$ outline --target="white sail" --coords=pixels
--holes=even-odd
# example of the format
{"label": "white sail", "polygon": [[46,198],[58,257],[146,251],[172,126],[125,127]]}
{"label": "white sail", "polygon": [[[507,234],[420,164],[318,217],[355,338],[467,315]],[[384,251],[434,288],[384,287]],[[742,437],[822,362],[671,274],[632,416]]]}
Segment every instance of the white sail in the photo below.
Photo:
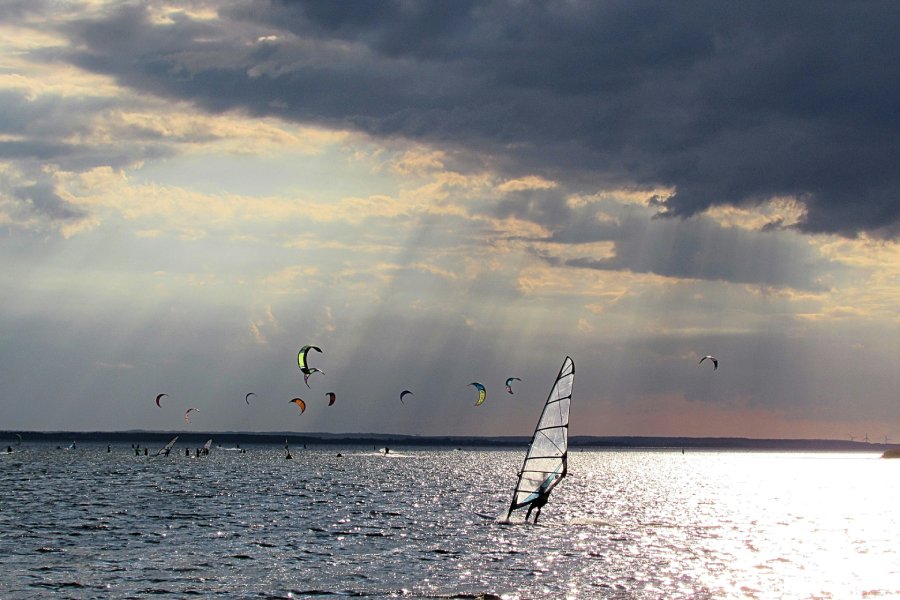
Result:
{"label": "white sail", "polygon": [[179,436],[176,436],[162,448],[157,452],[156,456],[159,456],[161,454],[165,456],[168,456],[172,448],[176,442]]}
{"label": "white sail", "polygon": [[203,450],[207,452],[211,449],[212,443],[212,439],[208,439],[205,443],[203,447]]}
{"label": "white sail", "polygon": [[574,376],[574,363],[570,357],[566,357],[543,408],[522,466],[507,517],[515,510],[526,506],[547,495],[566,476],[569,414]]}

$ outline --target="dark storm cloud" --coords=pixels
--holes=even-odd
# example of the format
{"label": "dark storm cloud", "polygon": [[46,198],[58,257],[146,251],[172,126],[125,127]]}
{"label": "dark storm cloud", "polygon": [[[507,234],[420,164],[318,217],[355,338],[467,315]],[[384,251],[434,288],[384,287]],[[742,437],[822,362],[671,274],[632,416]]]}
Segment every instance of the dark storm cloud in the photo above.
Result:
{"label": "dark storm cloud", "polygon": [[[275,114],[300,121],[353,127],[375,135],[401,136],[479,153],[510,174],[537,173],[589,191],[603,185],[668,186],[676,193],[657,202],[662,214],[687,217],[719,204],[751,205],[778,196],[798,196],[809,211],[798,227],[805,231],[896,236],[900,228],[900,171],[895,167],[900,151],[900,77],[894,63],[900,52],[900,4],[890,1],[852,5],[845,2],[661,3],[629,0],[604,2],[266,2],[235,3],[222,10],[220,21],[202,22],[183,17],[166,24],[153,24],[141,6],[120,8],[106,19],[69,23],[68,30],[78,45],[66,58],[86,68],[113,75],[127,85],[166,97],[188,99],[209,110],[243,109],[253,114]],[[279,40],[257,41],[274,34]]]}

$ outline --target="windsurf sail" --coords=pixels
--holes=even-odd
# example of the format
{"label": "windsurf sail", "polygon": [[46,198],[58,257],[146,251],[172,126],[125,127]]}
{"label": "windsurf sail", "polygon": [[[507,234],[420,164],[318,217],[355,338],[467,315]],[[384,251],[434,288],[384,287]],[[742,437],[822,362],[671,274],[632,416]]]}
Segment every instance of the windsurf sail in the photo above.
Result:
{"label": "windsurf sail", "polygon": [[202,448],[207,454],[211,448],[213,439],[212,441],[211,437],[210,439],[206,441]]}
{"label": "windsurf sail", "polygon": [[156,456],[163,455],[168,456],[171,450],[175,444],[179,436],[176,436],[162,448],[156,453]]}
{"label": "windsurf sail", "polygon": [[574,377],[574,363],[570,357],[566,357],[543,408],[521,469],[507,516],[507,520],[514,510],[545,501],[550,492],[567,475],[567,450],[569,415]]}

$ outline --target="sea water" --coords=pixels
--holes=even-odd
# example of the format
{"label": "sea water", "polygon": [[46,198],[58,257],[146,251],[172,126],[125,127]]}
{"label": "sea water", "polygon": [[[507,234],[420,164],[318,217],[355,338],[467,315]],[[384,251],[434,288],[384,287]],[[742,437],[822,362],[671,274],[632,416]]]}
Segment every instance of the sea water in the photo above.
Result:
{"label": "sea water", "polygon": [[179,445],[169,457],[138,456],[126,445],[79,445],[75,450],[26,443],[0,458],[0,598],[135,598],[152,597],[307,598],[313,597],[422,598],[845,598],[900,596],[899,516],[900,460],[881,460],[876,453],[813,453],[587,450],[570,452],[569,475],[553,493],[537,526],[503,522],[505,514],[525,449],[396,449],[385,455],[370,448],[293,449],[294,460],[285,460],[282,447],[250,446],[245,454],[213,448],[209,456],[187,458]]}

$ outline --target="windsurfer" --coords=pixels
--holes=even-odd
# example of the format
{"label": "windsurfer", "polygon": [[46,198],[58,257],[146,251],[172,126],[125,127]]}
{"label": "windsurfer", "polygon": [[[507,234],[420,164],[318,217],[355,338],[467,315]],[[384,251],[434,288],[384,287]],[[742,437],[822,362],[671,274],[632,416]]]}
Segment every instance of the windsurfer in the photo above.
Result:
{"label": "windsurfer", "polygon": [[526,514],[525,521],[527,521],[533,509],[536,509],[533,524],[537,524],[542,508],[546,505],[549,499],[549,491],[539,494],[535,500],[530,503]]}

